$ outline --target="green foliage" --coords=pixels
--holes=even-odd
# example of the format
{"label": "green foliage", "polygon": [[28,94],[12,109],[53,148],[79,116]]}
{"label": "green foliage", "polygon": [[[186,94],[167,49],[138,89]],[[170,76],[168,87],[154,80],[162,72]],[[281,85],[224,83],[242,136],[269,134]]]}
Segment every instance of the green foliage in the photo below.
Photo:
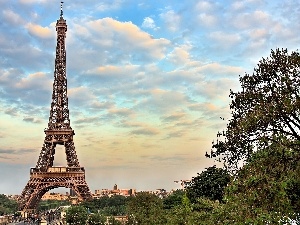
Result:
{"label": "green foliage", "polygon": [[179,205],[176,206],[170,209],[165,211],[166,217],[166,224],[169,225],[187,225],[185,224],[192,225],[212,225],[215,224],[211,222],[211,218],[213,210],[217,207],[218,207],[219,203],[203,198],[198,198],[196,202],[194,203],[190,203],[188,199],[189,198],[184,197],[183,204]]}
{"label": "green foliage", "polygon": [[114,216],[125,215],[126,213],[126,205],[127,199],[125,196],[115,195],[114,196],[108,197],[109,196],[104,196],[98,199],[93,199],[89,201],[83,202],[81,205],[90,210],[90,212],[95,213],[99,212],[100,213],[107,216]]}
{"label": "green foliage", "polygon": [[50,200],[41,200],[38,205],[37,208],[38,211],[43,211],[56,208],[60,206],[65,206],[70,205],[70,202],[67,200],[54,200],[48,199]]}
{"label": "green foliage", "polygon": [[90,214],[88,218],[88,225],[105,225],[106,221],[106,216],[103,216],[103,215],[99,213],[94,213],[96,214]]}
{"label": "green foliage", "polygon": [[177,205],[171,209],[166,211],[166,224],[169,225],[176,224],[181,225],[188,224],[187,222],[190,218],[191,220],[192,211],[184,206],[182,205]]}
{"label": "green foliage", "polygon": [[127,205],[127,214],[132,216],[139,225],[158,225],[162,224],[162,225],[166,224],[163,207],[163,203],[162,199],[158,198],[156,195],[144,192],[139,192],[141,193],[137,193],[135,197],[130,197],[128,202]]}
{"label": "green foliage", "polygon": [[88,214],[87,209],[82,206],[72,206],[68,208],[66,212],[66,222],[70,224],[71,225],[82,225],[86,224],[86,223],[88,219]]}
{"label": "green foliage", "polygon": [[222,205],[214,214],[215,218],[224,223],[233,224],[238,224],[245,222],[248,224],[274,224],[284,220],[282,218],[291,218],[295,219],[299,210],[299,206],[300,198],[298,186],[300,182],[299,171],[300,173],[300,154],[293,149],[286,147],[286,138],[281,139],[277,138],[275,143],[264,149],[258,151],[252,155],[247,165],[240,169],[235,179],[227,187],[225,196],[226,204]]}
{"label": "green foliage", "polygon": [[174,206],[182,205],[183,198],[185,195],[185,191],[181,190],[177,190],[175,191],[165,198],[163,200],[163,205],[164,209],[170,209],[176,207]]}
{"label": "green foliage", "polygon": [[[213,209],[219,204],[214,201],[207,199],[198,198],[195,203],[191,203],[185,192],[181,190],[177,190],[171,195],[169,197],[173,195],[169,200],[176,200],[174,201],[166,201],[171,204],[163,205],[163,200],[152,194],[146,193],[138,193],[136,197],[131,197],[128,203],[128,220],[126,224],[127,225],[190,225],[200,224],[210,225],[210,219]],[[180,204],[176,197],[180,197]]]}
{"label": "green foliage", "polygon": [[227,126],[226,132],[218,133],[218,137],[223,134],[226,139],[220,140],[212,146],[213,148],[210,157],[221,157],[227,166],[233,169],[237,168],[239,161],[243,161],[248,159],[256,148],[261,149],[265,148],[276,141],[276,138],[284,135],[287,139],[291,141],[292,145],[287,141],[286,145],[292,147],[299,144],[300,138],[299,132],[300,128],[300,55],[297,51],[289,54],[287,50],[278,50],[272,51],[269,58],[263,58],[255,69],[252,75],[246,74],[240,77],[241,91],[236,92],[230,91],[230,96],[232,99],[230,106],[232,116]]}
{"label": "green foliage", "polygon": [[[237,92],[230,91],[232,116],[225,132],[219,132],[218,136],[224,136],[225,140],[219,140],[214,144],[210,157],[219,157],[224,160],[225,165],[237,173],[226,190],[225,198],[226,202],[213,210],[212,217],[215,224],[268,224],[283,223],[284,219],[297,217],[300,204],[300,166],[299,162],[300,154],[300,75],[300,55],[297,51],[289,54],[287,50],[278,50],[272,51],[269,58],[262,59],[252,75],[246,74],[240,77],[241,91]],[[241,161],[245,164],[238,170]]]}
{"label": "green foliage", "polygon": [[17,211],[17,206],[18,208],[17,202],[14,200],[9,199],[9,198],[2,194],[0,194],[0,216],[3,215],[13,214],[13,213]]}
{"label": "green foliage", "polygon": [[191,182],[187,187],[186,189],[188,198],[194,203],[196,202],[198,198],[203,197],[207,198],[211,200],[215,200],[222,201],[223,196],[225,187],[226,187],[230,180],[230,176],[227,171],[221,168],[216,168],[216,166],[213,166],[208,168],[197,176],[193,178]]}
{"label": "green foliage", "polygon": [[115,206],[105,207],[99,210],[99,214],[100,213],[107,216],[118,216],[125,215],[126,211],[126,206],[124,205],[120,205],[122,206]]}

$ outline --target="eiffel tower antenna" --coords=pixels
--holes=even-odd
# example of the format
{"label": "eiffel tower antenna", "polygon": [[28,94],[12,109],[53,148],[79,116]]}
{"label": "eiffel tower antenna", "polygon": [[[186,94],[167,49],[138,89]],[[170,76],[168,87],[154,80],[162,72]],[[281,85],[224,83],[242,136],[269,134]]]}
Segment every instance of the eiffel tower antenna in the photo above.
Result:
{"label": "eiffel tower antenna", "polygon": [[[60,17],[57,21],[56,25],[57,39],[53,87],[52,100],[49,119],[48,126],[44,131],[45,135],[44,143],[35,167],[30,169],[30,178],[19,199],[19,208],[23,211],[34,211],[43,195],[50,190],[59,187],[71,188],[77,195],[79,201],[91,198],[92,196],[88,186],[85,180],[85,171],[84,167],[81,167],[77,157],[73,140],[74,132],[70,125],[67,90],[66,59],[66,55],[65,42],[67,27],[66,21],[63,16],[62,6],[63,2],[61,2],[61,12]],[[65,150],[67,165],[66,167],[53,167],[55,151],[57,145],[63,145]]]}
{"label": "eiffel tower antenna", "polygon": [[65,2],[61,1],[61,12],[60,17],[63,17],[63,3]]}

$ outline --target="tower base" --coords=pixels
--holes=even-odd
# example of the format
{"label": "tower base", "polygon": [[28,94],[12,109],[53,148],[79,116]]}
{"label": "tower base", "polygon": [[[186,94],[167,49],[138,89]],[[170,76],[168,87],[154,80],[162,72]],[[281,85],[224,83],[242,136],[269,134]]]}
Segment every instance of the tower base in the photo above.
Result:
{"label": "tower base", "polygon": [[83,167],[49,167],[47,172],[41,172],[36,168],[31,168],[30,173],[30,178],[21,195],[19,199],[19,209],[23,211],[30,211],[36,209],[37,205],[44,194],[50,190],[55,188],[62,187],[73,189],[78,197],[78,200],[81,201],[86,200],[92,198],[92,196],[88,186],[85,180],[85,171]]}

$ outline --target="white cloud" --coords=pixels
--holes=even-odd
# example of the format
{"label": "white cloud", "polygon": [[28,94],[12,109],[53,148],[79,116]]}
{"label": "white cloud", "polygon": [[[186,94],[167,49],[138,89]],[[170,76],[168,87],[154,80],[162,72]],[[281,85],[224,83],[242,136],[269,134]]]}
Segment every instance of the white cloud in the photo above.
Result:
{"label": "white cloud", "polygon": [[230,8],[236,11],[240,11],[250,9],[251,7],[260,8],[262,4],[266,3],[265,2],[260,0],[237,0],[233,2],[230,6]]}
{"label": "white cloud", "polygon": [[115,65],[104,65],[106,66],[101,66],[95,69],[93,69],[89,70],[85,73],[88,74],[94,75],[99,77],[116,78],[120,79],[123,78],[127,78],[132,76],[138,73],[138,69],[139,67],[135,65],[113,66]]}
{"label": "white cloud", "polygon": [[40,105],[45,104],[45,99],[48,99],[51,89],[52,85],[52,81],[49,79],[48,74],[42,72],[38,72],[27,75],[23,74],[20,70],[10,69],[12,70],[7,70],[1,71],[0,80],[0,93],[2,94],[4,102],[5,102],[9,105],[13,105],[18,101],[22,103],[21,106],[18,102],[18,110],[22,110],[23,105],[26,109],[26,110],[30,111],[30,107],[29,104]]}
{"label": "white cloud", "polygon": [[207,27],[211,27],[217,24],[218,20],[216,16],[212,14],[202,13],[198,16],[199,22],[200,24]]}
{"label": "white cloud", "polygon": [[233,76],[237,77],[244,72],[243,69],[244,68],[231,66],[227,65],[223,65],[218,63],[211,63],[209,64],[203,65],[203,66],[199,68],[199,72],[203,73],[204,74],[208,77],[219,76]]}
{"label": "white cloud", "polygon": [[124,1],[122,0],[114,0],[112,1],[103,1],[97,5],[96,9],[101,12],[111,10],[115,10],[119,9],[122,5]]}
{"label": "white cloud", "polygon": [[34,118],[35,117],[31,117],[25,116],[27,117],[23,118],[23,121],[31,123],[40,123],[45,122],[40,119]]}
{"label": "white cloud", "polygon": [[215,80],[213,79],[200,82],[195,85],[195,93],[196,93],[206,99],[213,100],[220,99],[218,100],[222,102],[226,102],[230,100],[228,98],[229,92],[229,90],[232,89],[237,86],[236,81],[228,78],[222,78]]}
{"label": "white cloud", "polygon": [[[201,114],[201,121],[206,124],[208,124],[208,120],[217,120],[219,123],[219,125],[223,125],[223,129],[226,124],[222,124],[223,118],[225,118],[225,122],[229,117],[230,119],[230,111],[228,106],[227,105],[223,105],[217,104],[211,101],[207,102],[205,102],[193,103],[188,106],[189,109],[198,113]],[[225,95],[228,96],[228,94]]]}
{"label": "white cloud", "polygon": [[2,70],[1,68],[0,73],[0,85],[2,86],[10,84],[12,85],[14,84],[11,84],[11,79],[12,81],[14,76],[15,79],[13,80],[19,79],[20,76],[17,75],[20,74],[20,71],[16,69],[11,69],[13,68],[6,70]]}
{"label": "white cloud", "polygon": [[234,10],[241,10],[245,8],[245,2],[239,0],[237,1],[232,3],[231,8]]}
{"label": "white cloud", "polygon": [[156,39],[152,37],[147,33],[143,31],[138,27],[130,22],[120,22],[111,18],[106,18],[87,22],[85,26],[88,30],[90,34],[87,39],[94,45],[99,48],[103,48],[109,51],[113,48],[112,53],[113,55],[116,48],[119,50],[115,52],[115,55],[121,51],[123,57],[127,56],[127,61],[132,59],[139,60],[162,59],[165,55],[166,49],[170,42],[170,41],[164,38],[160,38]]}
{"label": "white cloud", "polygon": [[145,135],[149,136],[156,135],[160,133],[159,129],[151,127],[144,127],[146,128],[133,129],[130,133],[130,134],[139,135]]}
{"label": "white cloud", "polygon": [[270,27],[273,23],[269,14],[265,12],[260,10],[256,10],[256,11],[249,13],[250,12],[245,12],[234,15],[231,20],[232,20],[232,23],[236,28],[241,29],[248,29],[255,28],[263,26]]}
{"label": "white cloud", "polygon": [[211,2],[207,1],[200,1],[196,4],[195,9],[202,12],[213,11],[215,9],[215,5]]}
{"label": "white cloud", "polygon": [[156,135],[160,133],[160,130],[156,127],[153,126],[153,124],[144,122],[140,122],[132,120],[132,118],[129,120],[125,119],[118,122],[116,126],[119,127],[126,128],[130,130],[130,134],[137,135]]}
{"label": "white cloud", "polygon": [[49,79],[48,74],[42,73],[43,72],[38,72],[36,73],[30,74],[26,77],[23,78],[16,82],[15,87],[15,88],[20,89],[24,89],[31,90],[33,91],[38,89],[39,90],[43,89],[44,90],[51,90],[52,85],[52,81]]}
{"label": "white cloud", "polygon": [[69,99],[74,102],[76,102],[76,106],[80,107],[89,105],[91,102],[96,101],[96,96],[92,93],[90,89],[84,86],[79,86],[81,87],[69,88],[68,93]]}
{"label": "white cloud", "polygon": [[[179,109],[184,108],[189,100],[185,93],[183,93],[176,91],[170,91],[162,89],[157,88],[153,88],[155,89],[150,90],[147,98],[143,99],[140,103],[135,106],[136,109],[142,109],[142,110],[147,112],[157,114],[171,112]],[[180,105],[180,107],[177,106]]]}
{"label": "white cloud", "polygon": [[161,118],[163,121],[170,122],[177,121],[182,119],[186,117],[188,115],[184,112],[173,112],[170,114],[168,114],[164,116]]}
{"label": "white cloud", "polygon": [[18,1],[22,4],[26,4],[41,3],[45,3],[48,1],[46,0],[20,0]]}
{"label": "white cloud", "polygon": [[107,110],[113,107],[114,107],[114,103],[110,101],[106,101],[98,102],[100,101],[95,101],[91,103],[91,107],[92,109],[96,109],[97,111],[102,110]]}
{"label": "white cloud", "polygon": [[55,35],[54,30],[52,27],[51,29],[47,27],[43,27],[39,25],[30,23],[29,22],[26,26],[27,29],[30,34],[36,36],[40,38],[45,39],[53,38]]}
{"label": "white cloud", "polygon": [[112,108],[108,110],[109,114],[112,114],[117,115],[122,117],[126,117],[134,114],[134,113],[131,109],[127,108]]}
{"label": "white cloud", "polygon": [[179,28],[181,22],[181,18],[179,14],[177,14],[172,10],[170,10],[164,13],[160,14],[160,16],[163,20],[167,29],[173,32],[177,31]]}
{"label": "white cloud", "polygon": [[263,28],[259,29],[255,29],[250,31],[249,33],[249,37],[254,40],[265,39],[270,36],[269,31],[267,29]]}
{"label": "white cloud", "polygon": [[16,25],[24,24],[25,21],[20,17],[21,16],[11,10],[5,10],[3,11],[3,15],[5,19],[5,20],[11,24]]}
{"label": "white cloud", "polygon": [[87,38],[87,39],[89,38],[91,34],[89,30],[86,26],[81,24],[82,23],[77,23],[75,24],[74,25],[74,30],[73,32],[80,37]]}
{"label": "white cloud", "polygon": [[155,29],[156,27],[155,23],[153,19],[149,17],[145,17],[143,23],[142,22],[142,27],[146,28]]}
{"label": "white cloud", "polygon": [[242,39],[239,33],[235,33],[231,34],[232,33],[227,33],[219,31],[216,31],[209,34],[209,38],[212,39],[214,45],[217,45],[218,48],[223,49],[228,49],[234,47],[234,45],[238,45],[242,40]]}
{"label": "white cloud", "polygon": [[179,47],[175,47],[173,51],[167,56],[167,59],[175,65],[179,67],[179,66],[183,65],[188,62],[189,62],[190,58],[190,55],[188,51],[191,48],[188,46],[181,46]]}

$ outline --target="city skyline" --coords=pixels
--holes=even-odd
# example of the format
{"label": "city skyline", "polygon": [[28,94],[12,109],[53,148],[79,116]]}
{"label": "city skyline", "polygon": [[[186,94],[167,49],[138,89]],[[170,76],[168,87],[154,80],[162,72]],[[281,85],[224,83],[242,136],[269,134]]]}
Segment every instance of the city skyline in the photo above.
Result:
{"label": "city skyline", "polygon": [[[290,52],[299,49],[300,38],[298,34],[300,17],[298,13],[300,5],[292,1],[260,1],[256,0],[234,1],[200,1],[192,0],[187,3],[179,0],[153,1],[118,0],[112,1],[103,1],[89,0],[84,2],[76,0],[65,0],[63,9],[68,28],[66,41],[68,92],[71,125],[75,132],[74,141],[79,162],[86,170],[86,180],[91,190],[111,187],[115,184],[125,188],[133,187],[139,190],[172,189],[181,188],[176,180],[190,179],[206,168],[215,164],[214,160],[205,157],[205,152],[209,151],[218,131],[226,128],[226,120],[230,119],[229,102],[229,89],[239,90],[238,76],[251,72],[262,57],[268,57],[272,48],[287,48]],[[56,37],[55,24],[60,14],[60,1],[32,0],[18,0],[6,1],[0,0],[1,16],[0,31],[0,164],[1,176],[0,194],[20,194],[29,177],[29,169],[35,166],[42,147],[49,116],[53,79]],[[56,146],[55,165],[64,166],[66,162],[62,146]]]}

